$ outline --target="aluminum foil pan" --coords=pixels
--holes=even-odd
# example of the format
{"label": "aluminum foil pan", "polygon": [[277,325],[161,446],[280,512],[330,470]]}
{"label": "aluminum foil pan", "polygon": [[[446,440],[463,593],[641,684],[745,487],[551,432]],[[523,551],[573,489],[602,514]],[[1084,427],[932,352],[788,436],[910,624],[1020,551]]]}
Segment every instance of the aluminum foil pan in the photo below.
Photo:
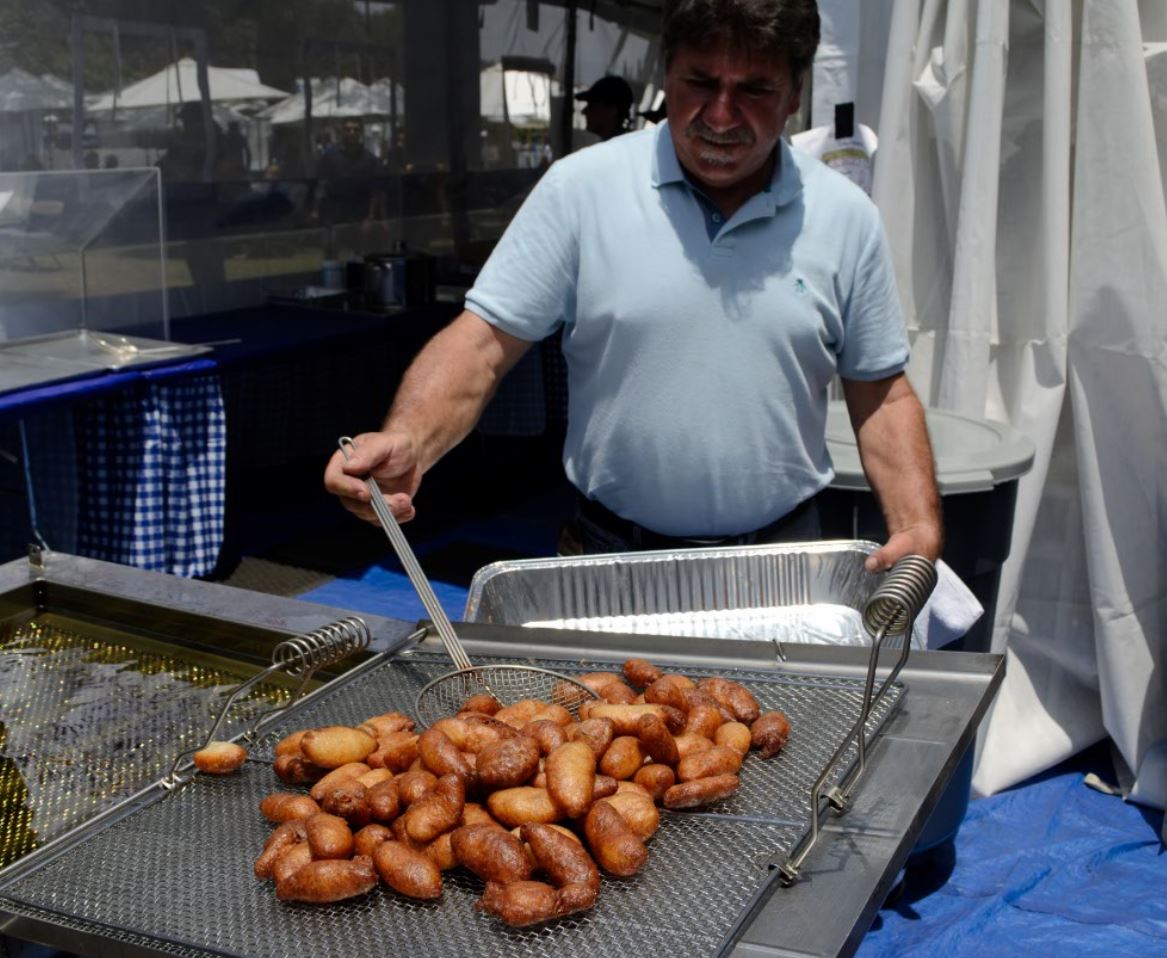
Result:
{"label": "aluminum foil pan", "polygon": [[870,643],[860,613],[883,576],[866,572],[862,562],[879,546],[863,539],[839,541],[714,548],[500,562],[481,568],[472,581],[464,618],[470,622],[625,633],[776,640],[780,642],[860,646]]}

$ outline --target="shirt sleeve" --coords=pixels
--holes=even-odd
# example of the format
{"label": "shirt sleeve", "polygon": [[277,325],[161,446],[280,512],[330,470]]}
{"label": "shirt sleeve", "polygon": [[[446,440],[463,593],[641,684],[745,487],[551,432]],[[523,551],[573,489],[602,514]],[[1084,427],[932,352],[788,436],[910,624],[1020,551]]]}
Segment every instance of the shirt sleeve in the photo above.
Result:
{"label": "shirt sleeve", "polygon": [[900,372],[906,367],[910,353],[906,327],[896,284],[890,251],[878,211],[871,206],[874,221],[858,258],[843,320],[845,330],[842,347],[838,355],[838,374],[844,378],[869,381],[886,378]]}
{"label": "shirt sleeve", "polygon": [[579,264],[578,215],[573,206],[569,180],[558,163],[553,165],[536,185],[508,226],[466,297],[466,307],[493,325],[518,338],[529,341],[543,339],[564,323],[573,321]]}

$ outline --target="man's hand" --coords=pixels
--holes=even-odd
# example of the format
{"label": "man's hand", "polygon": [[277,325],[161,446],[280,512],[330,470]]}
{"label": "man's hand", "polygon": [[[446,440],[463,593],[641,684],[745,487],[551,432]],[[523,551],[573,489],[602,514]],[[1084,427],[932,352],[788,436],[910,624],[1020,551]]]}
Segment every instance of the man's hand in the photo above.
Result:
{"label": "man's hand", "polygon": [[345,508],[371,524],[378,525],[378,520],[370,502],[370,493],[364,482],[366,475],[374,479],[398,522],[410,521],[416,513],[412,500],[420,484],[422,472],[415,443],[407,432],[376,432],[362,434],[354,438],[354,447],[347,461],[341,451],[334,453],[326,468],[324,479],[325,489],[339,497]]}
{"label": "man's hand", "polygon": [[865,569],[870,572],[879,572],[888,570],[901,559],[909,555],[921,555],[933,562],[938,559],[942,544],[937,530],[924,525],[901,530],[890,536],[887,542],[865,559]]}

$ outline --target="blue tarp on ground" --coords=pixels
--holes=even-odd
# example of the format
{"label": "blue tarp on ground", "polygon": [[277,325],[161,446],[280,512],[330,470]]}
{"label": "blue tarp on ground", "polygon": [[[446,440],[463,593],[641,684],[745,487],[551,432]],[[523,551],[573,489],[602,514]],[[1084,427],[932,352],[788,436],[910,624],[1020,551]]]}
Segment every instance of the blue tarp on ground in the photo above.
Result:
{"label": "blue tarp on ground", "polygon": [[880,912],[857,954],[863,958],[915,955],[962,956],[1025,955],[1029,958],[1064,958],[1065,954],[1121,956],[1136,958],[1167,954],[1167,855],[1159,838],[1164,816],[1085,786],[1085,774],[1091,770],[1104,779],[1113,776],[1106,751],[1096,748],[1059,768],[1000,795],[973,801],[956,838],[955,862],[943,867],[907,875],[902,896]]}

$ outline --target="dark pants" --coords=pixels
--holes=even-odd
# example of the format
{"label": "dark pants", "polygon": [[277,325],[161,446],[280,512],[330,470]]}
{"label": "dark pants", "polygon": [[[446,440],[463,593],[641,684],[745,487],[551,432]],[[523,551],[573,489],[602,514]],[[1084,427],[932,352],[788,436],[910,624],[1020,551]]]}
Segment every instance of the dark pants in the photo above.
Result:
{"label": "dark pants", "polygon": [[598,503],[579,496],[576,522],[579,544],[582,554],[600,554],[655,550],[677,550],[707,547],[814,541],[822,539],[818,497],[812,497],[781,518],[755,531],[728,537],[690,538],[665,536],[624,519]]}

